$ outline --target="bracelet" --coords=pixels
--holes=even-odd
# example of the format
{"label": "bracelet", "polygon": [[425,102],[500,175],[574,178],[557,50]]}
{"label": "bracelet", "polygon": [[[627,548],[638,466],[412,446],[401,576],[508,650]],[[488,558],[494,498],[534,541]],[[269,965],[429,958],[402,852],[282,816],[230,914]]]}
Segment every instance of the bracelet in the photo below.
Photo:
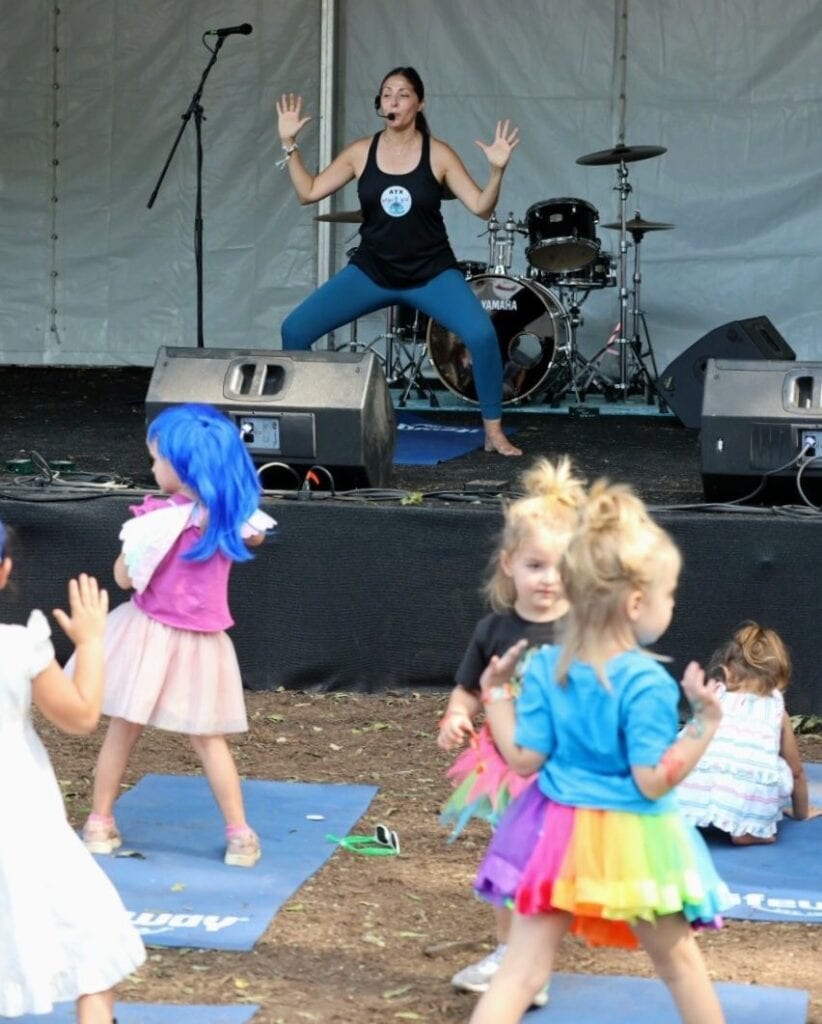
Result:
{"label": "bracelet", "polygon": [[482,692],[481,699],[484,704],[490,704],[505,700],[512,700],[516,697],[515,689],[509,681],[503,684],[491,686],[486,690]]}
{"label": "bracelet", "polygon": [[299,148],[298,144],[295,140],[289,147],[284,144],[282,146],[284,157],[277,161],[275,165],[280,170],[284,169],[294,151]]}

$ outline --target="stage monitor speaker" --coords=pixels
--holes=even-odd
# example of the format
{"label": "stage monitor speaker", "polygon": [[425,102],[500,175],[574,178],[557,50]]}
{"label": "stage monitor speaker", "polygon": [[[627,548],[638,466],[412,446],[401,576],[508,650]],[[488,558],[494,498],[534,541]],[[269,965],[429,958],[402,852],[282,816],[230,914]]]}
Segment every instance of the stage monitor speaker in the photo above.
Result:
{"label": "stage monitor speaker", "polygon": [[822,362],[726,361],[709,359],[706,370],[701,437],[701,467],[705,496],[710,501],[724,501],[742,498],[758,490],[757,499],[773,504],[795,503],[804,494],[818,505],[822,477],[822,437]]}
{"label": "stage monitor speaker", "polygon": [[[147,423],[168,405],[195,402],[214,406],[235,421],[258,468],[275,461],[293,467],[322,466],[332,475],[337,490],[363,486],[385,487],[390,481],[396,432],[393,406],[380,362],[372,352],[319,352],[163,347],[159,348],[145,401]],[[319,486],[326,490],[329,483],[319,474]],[[261,476],[264,486],[269,486],[264,470]]]}
{"label": "stage monitor speaker", "polygon": [[775,360],[795,360],[795,353],[766,316],[732,321],[712,330],[674,359],[659,376],[658,387],[660,395],[686,427],[700,428],[706,365],[708,359]]}

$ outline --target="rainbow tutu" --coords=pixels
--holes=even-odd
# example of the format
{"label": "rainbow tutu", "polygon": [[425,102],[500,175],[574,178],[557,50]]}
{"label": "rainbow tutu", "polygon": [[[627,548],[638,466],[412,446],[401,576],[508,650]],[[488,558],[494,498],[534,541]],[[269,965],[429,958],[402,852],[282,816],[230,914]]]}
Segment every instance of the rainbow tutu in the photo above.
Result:
{"label": "rainbow tutu", "polygon": [[456,788],[441,812],[440,823],[452,829],[449,842],[457,838],[472,818],[488,821],[494,828],[512,801],[528,787],[534,776],[524,777],[513,771],[498,751],[487,725],[483,726],[469,748],[462,752],[447,773]]}
{"label": "rainbow tutu", "polygon": [[526,915],[565,910],[574,916],[571,930],[589,944],[633,948],[638,944],[630,923],[640,920],[653,922],[657,917],[681,912],[694,927],[720,928],[720,912],[735,902],[716,872],[702,837],[675,812],[653,815],[570,807],[552,802],[533,783],[502,818],[477,875],[474,888],[484,899]]}

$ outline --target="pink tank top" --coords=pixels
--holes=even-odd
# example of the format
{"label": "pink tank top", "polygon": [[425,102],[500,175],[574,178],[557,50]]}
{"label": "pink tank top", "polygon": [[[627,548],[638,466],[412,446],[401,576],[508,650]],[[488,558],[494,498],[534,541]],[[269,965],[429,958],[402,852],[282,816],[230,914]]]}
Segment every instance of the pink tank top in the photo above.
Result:
{"label": "pink tank top", "polygon": [[[228,605],[228,582],[232,561],[219,551],[204,561],[185,561],[181,556],[191,549],[202,535],[198,526],[190,526],[185,529],[156,569],[144,591],[133,594],[132,600],[145,614],[158,621],[175,628],[200,632],[219,632],[234,625]],[[145,497],[143,504],[132,509],[135,515],[142,515],[168,506],[170,500],[176,504],[191,503],[185,496],[175,495],[170,498]]]}

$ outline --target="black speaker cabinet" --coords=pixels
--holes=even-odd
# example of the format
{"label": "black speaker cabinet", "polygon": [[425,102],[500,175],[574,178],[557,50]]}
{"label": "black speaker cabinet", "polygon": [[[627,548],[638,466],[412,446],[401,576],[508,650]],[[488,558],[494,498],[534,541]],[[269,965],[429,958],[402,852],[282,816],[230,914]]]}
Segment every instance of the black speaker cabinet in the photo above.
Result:
{"label": "black speaker cabinet", "polygon": [[658,392],[685,426],[698,429],[700,425],[706,365],[709,358],[729,360],[733,359],[748,360],[795,360],[795,353],[766,316],[732,321],[712,330],[674,359],[659,377]]}
{"label": "black speaker cabinet", "polygon": [[701,437],[701,466],[705,496],[709,501],[724,501],[744,497],[759,489],[757,497],[773,504],[797,502],[804,492],[811,501],[818,505],[822,478],[822,362],[725,361],[709,359],[706,369]]}
{"label": "black speaker cabinet", "polygon": [[[319,352],[163,347],[159,348],[145,401],[147,423],[166,406],[191,402],[211,404],[236,422],[256,466],[276,461],[294,467],[322,466],[332,474],[336,489],[363,486],[383,487],[390,481],[396,430],[393,406],[380,363],[373,353]],[[320,487],[326,488],[328,483],[319,473]]]}

